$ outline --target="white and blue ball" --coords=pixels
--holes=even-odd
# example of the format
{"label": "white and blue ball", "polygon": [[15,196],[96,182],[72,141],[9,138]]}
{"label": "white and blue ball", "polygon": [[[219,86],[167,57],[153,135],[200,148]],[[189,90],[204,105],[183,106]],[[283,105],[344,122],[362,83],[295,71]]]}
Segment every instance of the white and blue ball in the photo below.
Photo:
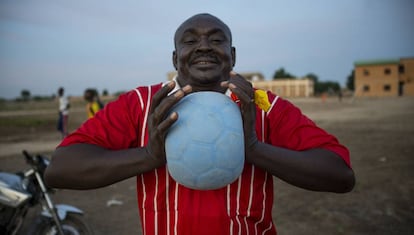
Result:
{"label": "white and blue ball", "polygon": [[240,175],[243,169],[245,156],[244,149],[244,138],[242,120],[239,108],[229,97],[217,92],[204,91],[190,94],[185,97],[173,107],[172,111],[178,112],[178,119],[169,130],[166,139],[165,146],[168,170],[173,179],[179,183],[189,188],[200,190],[212,190],[221,188],[235,181]]}

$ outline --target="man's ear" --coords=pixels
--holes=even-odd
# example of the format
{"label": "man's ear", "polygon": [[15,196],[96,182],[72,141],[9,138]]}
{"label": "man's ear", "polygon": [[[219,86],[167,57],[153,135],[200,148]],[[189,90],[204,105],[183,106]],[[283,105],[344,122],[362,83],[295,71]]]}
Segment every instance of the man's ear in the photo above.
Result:
{"label": "man's ear", "polygon": [[177,70],[178,66],[177,65],[177,55],[175,49],[172,54],[172,60],[174,68]]}
{"label": "man's ear", "polygon": [[234,67],[236,62],[236,48],[234,47],[231,48],[232,62],[232,67]]}

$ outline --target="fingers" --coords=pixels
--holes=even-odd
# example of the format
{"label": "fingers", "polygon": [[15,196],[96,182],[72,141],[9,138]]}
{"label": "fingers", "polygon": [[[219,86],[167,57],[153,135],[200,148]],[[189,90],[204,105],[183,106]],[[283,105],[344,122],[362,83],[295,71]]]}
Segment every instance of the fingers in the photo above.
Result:
{"label": "fingers", "polygon": [[163,99],[164,98],[173,90],[176,84],[175,81],[171,81],[171,82],[164,86],[153,96],[150,109],[150,113],[152,113],[154,111],[155,107],[157,107]]}
{"label": "fingers", "polygon": [[254,102],[254,90],[252,86],[252,84],[239,74],[236,73],[232,71],[230,73],[230,78],[228,81],[222,82],[221,86],[229,88],[240,100],[243,104],[255,103]]}
{"label": "fingers", "polygon": [[257,142],[257,138],[255,129],[256,111],[256,106],[254,102],[254,90],[251,83],[249,82],[239,74],[230,71],[230,79],[227,81],[222,83],[222,86],[227,87],[235,94],[236,94],[241,103],[241,107],[240,110],[242,115],[245,140],[245,145],[246,151],[250,151],[254,147]]}
{"label": "fingers", "polygon": [[166,119],[159,123],[159,124],[157,128],[159,132],[164,133],[168,130],[168,129],[178,118],[178,114],[176,112],[172,112]]}
{"label": "fingers", "polygon": [[164,148],[165,142],[165,137],[169,127],[178,119],[178,114],[175,112],[169,113],[171,109],[178,101],[191,92],[192,88],[188,85],[174,92],[173,94],[169,95],[175,87],[175,82],[170,82],[162,88],[153,96],[148,119],[148,125],[149,139],[146,147],[148,152],[150,156],[156,159],[165,159],[165,152]]}
{"label": "fingers", "polygon": [[181,89],[179,89],[172,94],[168,95],[175,87],[175,82],[170,82],[156,93],[153,97],[150,110],[151,110],[150,115],[150,120],[152,125],[151,127],[163,132],[177,120],[178,116],[177,114],[171,113],[167,118],[167,115],[172,107],[181,99],[186,95],[191,92],[192,89],[190,85],[185,86]]}

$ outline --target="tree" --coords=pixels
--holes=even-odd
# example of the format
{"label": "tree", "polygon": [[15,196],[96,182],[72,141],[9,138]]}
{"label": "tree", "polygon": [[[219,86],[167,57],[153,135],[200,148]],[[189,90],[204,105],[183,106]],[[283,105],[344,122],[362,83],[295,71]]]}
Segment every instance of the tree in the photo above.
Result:
{"label": "tree", "polygon": [[326,92],[331,94],[334,93],[338,93],[340,90],[340,85],[338,82],[328,81],[323,81],[325,82],[320,82],[316,83],[315,88],[315,93],[317,94],[321,94]]}
{"label": "tree", "polygon": [[21,91],[21,96],[23,101],[26,101],[30,99],[31,94],[29,90],[24,89],[24,90]]}
{"label": "tree", "polygon": [[352,70],[350,75],[348,75],[346,83],[346,87],[350,90],[354,91],[355,89],[354,85],[355,75],[355,71],[354,69]]}
{"label": "tree", "polygon": [[318,82],[318,76],[312,73],[308,73],[308,74],[304,76],[312,80],[313,80],[314,84],[317,84]]}
{"label": "tree", "polygon": [[279,79],[294,78],[295,78],[295,76],[285,71],[286,70],[282,67],[275,71],[275,72],[273,76],[273,80]]}

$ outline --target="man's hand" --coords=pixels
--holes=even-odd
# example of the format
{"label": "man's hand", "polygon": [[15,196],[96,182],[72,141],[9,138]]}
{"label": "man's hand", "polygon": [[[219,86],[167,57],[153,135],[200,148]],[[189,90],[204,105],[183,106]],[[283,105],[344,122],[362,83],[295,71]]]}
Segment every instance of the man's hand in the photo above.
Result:
{"label": "man's hand", "polygon": [[245,144],[245,152],[247,153],[253,150],[258,142],[256,134],[255,126],[256,116],[256,106],[254,100],[254,90],[251,83],[247,81],[244,77],[234,72],[230,72],[230,78],[227,82],[222,82],[221,86],[229,88],[240,100],[240,107],[243,123],[244,134]]}
{"label": "man's hand", "polygon": [[157,167],[164,165],[166,161],[165,146],[165,138],[168,130],[171,126],[178,118],[178,114],[175,112],[168,114],[173,106],[181,99],[186,95],[191,92],[191,86],[188,85],[177,91],[172,95],[168,95],[174,88],[176,84],[172,81],[162,88],[153,96],[150,108],[148,119],[148,129],[149,137],[148,142],[146,146],[146,150],[149,156],[154,162]]}

